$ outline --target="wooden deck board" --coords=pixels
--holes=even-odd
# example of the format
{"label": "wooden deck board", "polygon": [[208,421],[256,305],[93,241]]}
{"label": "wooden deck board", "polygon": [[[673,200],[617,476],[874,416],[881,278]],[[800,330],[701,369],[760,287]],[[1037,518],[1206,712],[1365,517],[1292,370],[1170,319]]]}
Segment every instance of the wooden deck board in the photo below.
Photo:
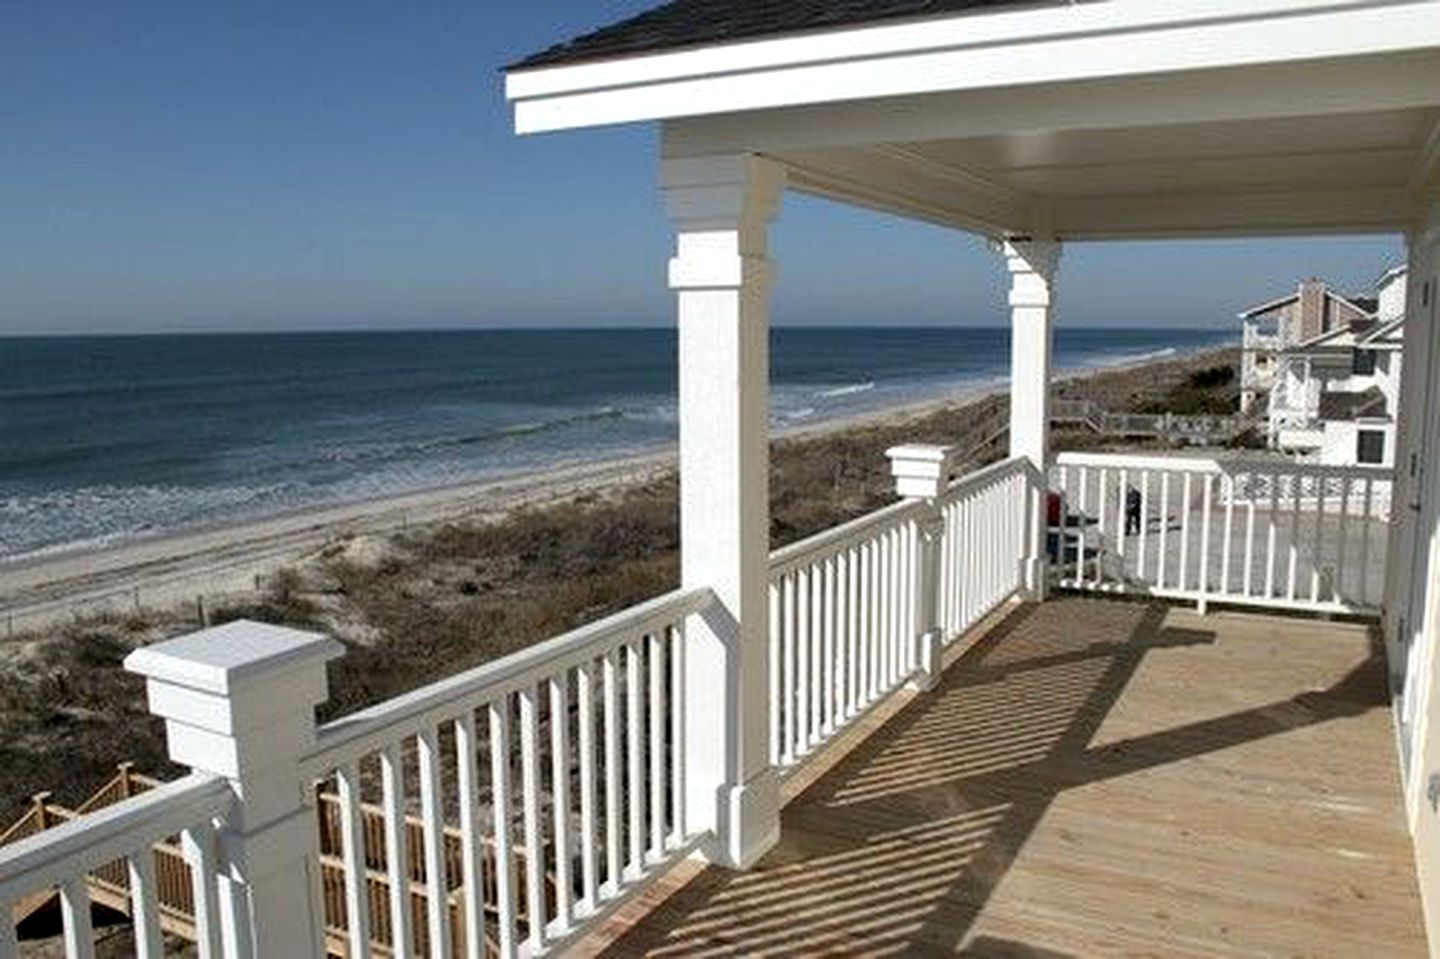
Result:
{"label": "wooden deck board", "polygon": [[1425,943],[1408,836],[1404,827],[1382,663],[1365,628],[1246,614],[1199,616],[1185,610],[1103,599],[1063,599],[1019,610],[972,645],[950,666],[938,690],[903,701],[881,722],[833,747],[848,751],[798,793],[785,810],[781,844],[745,874],[688,863],[581,950],[613,957],[813,954],[1027,956],[1422,956]]}

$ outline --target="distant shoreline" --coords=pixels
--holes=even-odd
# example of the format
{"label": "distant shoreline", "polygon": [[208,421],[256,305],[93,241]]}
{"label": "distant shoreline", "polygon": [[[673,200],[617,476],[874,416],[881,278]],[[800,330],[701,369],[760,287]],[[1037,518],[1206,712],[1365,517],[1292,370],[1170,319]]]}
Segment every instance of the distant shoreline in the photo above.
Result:
{"label": "distant shoreline", "polygon": [[[504,476],[342,503],[307,507],[262,518],[234,521],[88,548],[25,556],[0,562],[0,629],[18,633],[65,617],[93,612],[122,612],[143,607],[168,607],[253,590],[257,581],[341,539],[361,534],[380,535],[429,524],[466,519],[498,519],[515,510],[569,500],[655,479],[675,468],[676,450],[672,444],[663,449],[586,461],[579,460]],[[772,431],[773,440],[831,435],[869,426],[901,424],[942,408],[974,404],[1007,391],[1008,384],[986,384],[934,398],[814,422],[785,425]],[[1216,346],[1171,351],[1131,362],[1091,365],[1061,371],[1056,382],[1136,369],[1214,352]]]}

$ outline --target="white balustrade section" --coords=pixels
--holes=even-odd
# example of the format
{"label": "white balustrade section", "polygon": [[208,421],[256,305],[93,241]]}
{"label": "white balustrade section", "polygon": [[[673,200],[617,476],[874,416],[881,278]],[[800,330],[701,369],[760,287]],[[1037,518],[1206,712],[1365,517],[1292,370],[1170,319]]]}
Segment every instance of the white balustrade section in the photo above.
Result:
{"label": "white balustrade section", "polygon": [[[697,844],[700,837],[684,832],[685,767],[683,750],[685,621],[715,602],[709,589],[672,593],[499,660],[323,725],[303,766],[340,805],[345,921],[349,955],[507,956],[555,951]],[[373,798],[385,812],[384,850],[367,848],[361,837],[359,803]],[[393,827],[418,790],[420,868],[411,871],[405,844],[415,832]],[[388,899],[370,889],[366,863],[382,862]]]}
{"label": "white balustrade section", "polygon": [[67,959],[80,959],[94,955],[94,937],[91,925],[92,891],[129,897],[125,908],[133,918],[134,953],[143,959],[159,959],[163,955],[160,921],[163,891],[157,877],[155,844],[180,836],[185,869],[164,868],[167,881],[188,881],[185,897],[191,901],[198,954],[204,959],[222,956],[221,920],[217,911],[216,827],[231,811],[235,796],[225,778],[196,773],[0,848],[0,959],[13,959],[18,953],[14,916],[26,913],[58,893],[63,923],[62,948]]}
{"label": "white balustrade section", "polygon": [[1018,457],[1002,461],[952,482],[938,499],[943,521],[941,541],[937,619],[943,640],[947,643],[970,629],[1025,587],[1025,565],[1036,549],[1034,502],[1038,478],[1028,459]]}
{"label": "white balustrade section", "polygon": [[943,644],[955,639],[1024,588],[1025,562],[1034,555],[1031,513],[1039,478],[1023,457],[1004,461],[952,482],[944,475],[950,453],[936,447],[901,447],[891,456],[915,454],[919,472],[897,473],[899,492],[911,497],[772,553],[769,590],[771,762],[785,775],[794,771],[803,759],[885,697],[909,682],[927,688],[935,677],[920,674],[936,669],[925,643],[933,635]]}
{"label": "white balustrade section", "polygon": [[1343,613],[1374,613],[1382,599],[1392,473],[1383,468],[1328,466],[1302,461],[1252,456],[1225,458],[1115,454],[1063,453],[1054,458],[1050,482],[1064,497],[1066,516],[1063,526],[1050,530],[1056,583],[1065,588],[1191,599],[1204,609],[1210,602]]}
{"label": "white balustrade section", "polygon": [[915,668],[914,615],[917,524],[925,513],[924,504],[905,500],[776,551],[772,556],[769,592],[770,628],[770,735],[772,764],[785,771],[883,697],[904,683]]}

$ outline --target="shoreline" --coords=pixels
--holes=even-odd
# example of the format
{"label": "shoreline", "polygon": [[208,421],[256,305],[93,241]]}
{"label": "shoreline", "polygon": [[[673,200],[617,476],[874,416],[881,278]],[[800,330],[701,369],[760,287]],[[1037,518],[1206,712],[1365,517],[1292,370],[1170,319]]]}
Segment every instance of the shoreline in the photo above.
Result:
{"label": "shoreline", "polygon": [[[671,443],[664,448],[591,460],[577,460],[503,476],[346,502],[306,507],[280,514],[134,538],[100,546],[52,552],[0,562],[0,626],[6,638],[71,617],[200,603],[254,591],[263,578],[341,540],[363,535],[379,535],[461,519],[503,518],[515,511],[628,488],[659,478],[676,467],[677,449]],[[817,438],[864,428],[902,425],[942,409],[969,406],[1008,392],[1008,383],[990,383],[935,397],[810,423],[786,425],[772,430],[772,441]],[[1215,347],[1203,347],[1127,362],[1061,370],[1054,382],[1063,383],[1191,359],[1217,351]]]}

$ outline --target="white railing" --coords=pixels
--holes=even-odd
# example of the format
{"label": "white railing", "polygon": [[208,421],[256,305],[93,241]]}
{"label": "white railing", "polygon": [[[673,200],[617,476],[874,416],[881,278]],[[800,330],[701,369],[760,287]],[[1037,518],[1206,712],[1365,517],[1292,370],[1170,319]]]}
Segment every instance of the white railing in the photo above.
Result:
{"label": "white railing", "polygon": [[1055,458],[1050,482],[1064,497],[1066,521],[1050,535],[1053,570],[1059,586],[1076,589],[1135,593],[1195,600],[1202,608],[1213,602],[1329,612],[1375,612],[1383,594],[1385,542],[1391,483],[1391,471],[1372,467],[1339,467],[1275,458],[1210,458],[1064,453]]}
{"label": "white railing", "polygon": [[771,763],[783,769],[790,767],[908,678],[915,667],[914,619],[917,525],[925,509],[922,503],[905,500],[777,551],[772,557],[769,590],[770,642],[770,723]]}
{"label": "white railing", "polygon": [[[200,957],[221,956],[221,924],[217,903],[215,822],[227,816],[235,797],[224,778],[195,773],[0,849],[0,959],[18,956],[15,923],[58,896],[63,925],[63,950],[67,959],[87,959],[95,954],[91,917],[92,901],[129,913],[133,922],[135,954],[144,959],[162,958],[162,910],[169,898],[187,898]],[[176,867],[158,854],[155,845],[179,835],[184,867]]]}
{"label": "white railing", "polygon": [[904,447],[891,454],[934,454],[926,463],[934,472],[930,495],[917,495],[779,550],[772,555],[769,586],[770,726],[771,762],[784,775],[879,701],[936,666],[926,642],[949,643],[1025,587],[1024,564],[1035,555],[1032,516],[1038,498],[1036,473],[1023,458],[1004,461],[949,483],[949,451],[931,447]]}
{"label": "white railing", "polygon": [[1032,497],[1037,483],[1027,460],[1017,458],[1000,462],[951,483],[939,499],[943,520],[940,554],[940,576],[938,621],[945,642],[963,634],[1024,587],[1024,565],[1033,554]]}
{"label": "white railing", "polygon": [[[726,658],[711,677],[708,656],[736,632],[732,615],[709,589],[677,591],[512,655],[320,726],[313,710],[327,698],[326,663],[344,648],[323,635],[247,622],[231,623],[143,648],[127,657],[126,668],[146,676],[151,711],[166,720],[171,759],[194,770],[184,779],[0,850],[0,901],[14,918],[59,887],[69,956],[89,957],[88,903],[103,892],[133,916],[140,954],[157,957],[161,930],[198,939],[201,955],[508,956],[561,953],[681,857],[699,848],[735,861],[736,825],[722,803],[735,801],[740,728],[759,709],[741,706],[739,657]],[[1038,577],[1038,473],[1024,460],[1007,461],[951,482],[952,450],[905,446],[896,462],[897,488],[905,500],[773,554],[770,567],[768,673],[768,710],[771,770],[748,771],[741,803],[779,805],[763,791],[866,711],[906,683],[928,689],[939,676],[941,648]],[[0,921],[0,959],[17,953],[15,924]]]}
{"label": "white railing", "polygon": [[[318,730],[315,751],[304,760],[310,774],[338,797],[344,868],[344,934],[352,958],[392,952],[397,937],[423,956],[484,955],[489,947],[503,956],[552,950],[586,928],[695,844],[685,827],[684,696],[685,619],[710,607],[714,594],[700,590],[670,594],[521,652],[328,724]],[[410,896],[406,774],[412,755],[423,829],[423,922],[414,921],[418,905]],[[374,793],[384,813],[384,850],[365,849],[360,803]],[[458,817],[458,850],[446,850],[446,815]],[[384,898],[367,878],[367,866],[382,859]]]}

